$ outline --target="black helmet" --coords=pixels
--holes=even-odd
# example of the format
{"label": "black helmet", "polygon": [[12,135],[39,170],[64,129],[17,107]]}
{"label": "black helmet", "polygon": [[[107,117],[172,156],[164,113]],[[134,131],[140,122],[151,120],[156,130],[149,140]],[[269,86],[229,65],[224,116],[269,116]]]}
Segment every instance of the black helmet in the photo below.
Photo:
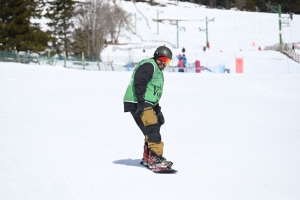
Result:
{"label": "black helmet", "polygon": [[171,59],[172,59],[172,51],[168,48],[164,46],[159,46],[161,47],[158,47],[154,53],[154,58],[156,59],[160,57],[162,55],[167,57]]}

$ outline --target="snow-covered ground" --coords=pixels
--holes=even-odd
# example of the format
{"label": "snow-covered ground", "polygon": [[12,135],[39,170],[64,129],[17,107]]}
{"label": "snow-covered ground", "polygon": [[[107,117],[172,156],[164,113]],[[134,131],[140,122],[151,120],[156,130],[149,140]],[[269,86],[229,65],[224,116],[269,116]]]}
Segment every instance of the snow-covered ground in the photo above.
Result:
{"label": "snow-covered ground", "polygon": [[[178,174],[155,174],[139,165],[143,150],[143,136],[129,113],[123,113],[123,96],[132,72],[118,71],[95,71],[67,69],[60,66],[28,65],[0,62],[0,200],[36,199],[49,200],[124,199],[128,200],[157,199],[254,200],[295,200],[300,199],[300,153],[300,64],[293,61],[278,52],[249,50],[241,51],[234,48],[222,51],[214,41],[222,41],[221,37],[232,36],[225,31],[211,37],[211,49],[205,53],[190,50],[199,48],[187,39],[197,37],[186,31],[185,44],[187,57],[198,59],[207,66],[222,64],[231,69],[231,74],[209,73],[165,73],[165,89],[160,104],[166,120],[161,130],[162,138],[165,143],[165,157],[174,162],[174,168],[178,170]],[[224,26],[232,24],[226,18],[235,16],[236,30],[240,30],[243,18],[245,24],[249,22],[256,27],[260,27],[254,19],[261,17],[261,34],[258,38],[266,43],[257,45],[271,45],[277,42],[276,34],[270,28],[269,35],[264,23],[277,24],[276,14],[251,13],[199,8],[191,8],[191,4],[180,3],[180,9],[190,9],[209,17],[216,17],[215,23],[208,23],[211,28],[223,25],[217,21],[222,19]],[[235,74],[235,57],[244,57],[244,74]],[[138,50],[124,51],[111,49],[111,57],[131,54],[138,58]],[[145,10],[145,15],[155,8],[136,3],[140,10]],[[167,5],[162,16],[168,17],[168,10],[177,10],[176,6]],[[247,44],[246,30],[237,40],[242,44]],[[131,2],[117,1],[125,8],[131,6]],[[299,40],[300,35],[293,32],[291,42]],[[204,45],[205,36],[201,32],[201,39],[200,45]],[[300,18],[296,14],[292,23],[299,22]],[[172,48],[174,54],[180,53],[181,49]],[[151,56],[153,49],[146,49],[146,54]],[[289,30],[295,31],[300,28],[293,25]],[[155,33],[156,25],[149,30]],[[123,63],[121,58],[113,61]],[[148,43],[152,45],[162,45],[157,43]],[[274,15],[274,20],[268,17]],[[228,47],[224,42],[224,49]]]}
{"label": "snow-covered ground", "polygon": [[165,73],[165,88],[161,103],[166,122],[161,131],[162,137],[165,144],[165,156],[174,163],[174,168],[180,172],[176,175],[154,174],[139,165],[143,149],[143,136],[129,113],[124,114],[122,100],[131,72],[117,72],[87,71],[7,63],[0,63],[0,195],[3,200],[27,199],[65,199],[153,199],[158,197],[164,199],[259,199],[263,200],[286,199],[299,199],[300,169],[300,124],[300,74],[272,74],[266,73],[258,75],[240,74],[227,74]]}

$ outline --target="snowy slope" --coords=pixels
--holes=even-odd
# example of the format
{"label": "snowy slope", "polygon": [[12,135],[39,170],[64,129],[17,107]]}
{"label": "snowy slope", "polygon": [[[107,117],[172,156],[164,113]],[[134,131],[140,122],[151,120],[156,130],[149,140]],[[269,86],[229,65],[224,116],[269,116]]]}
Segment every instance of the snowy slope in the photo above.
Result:
{"label": "snowy slope", "polygon": [[[202,6],[185,2],[179,2],[178,5],[172,5],[173,1],[166,1],[165,6],[149,6],[148,4],[139,2],[135,4],[127,1],[116,1],[116,4],[119,5],[128,12],[133,14],[136,13],[137,19],[137,34],[147,41],[162,40],[168,41],[177,46],[177,36],[176,25],[171,24],[167,20],[159,24],[159,34],[157,34],[157,22],[152,20],[157,18],[157,11],[160,11],[158,19],[168,19],[179,20],[178,27],[184,27],[185,31],[178,31],[179,35],[179,46],[180,50],[184,46],[192,46],[195,48],[199,48],[205,44],[206,37],[204,32],[199,32],[199,27],[204,30],[206,26],[205,20],[207,16],[208,20],[215,19],[208,23],[208,34],[211,47],[217,51],[221,50],[232,49],[238,51],[241,49],[246,50],[251,49],[254,41],[256,47],[261,46],[272,45],[279,42],[278,13],[265,13],[212,9],[208,9]],[[298,25],[300,22],[300,16],[295,14],[293,20],[289,20],[289,27],[283,26],[282,29],[283,31],[282,36],[285,43],[299,42],[300,38],[298,33],[300,29]],[[120,38],[119,42],[126,42],[124,38]],[[282,13],[282,17],[289,17],[289,15]],[[141,42],[132,36],[134,42]],[[132,21],[135,22],[134,16]]]}
{"label": "snowy slope", "polygon": [[[117,48],[124,50],[116,50],[116,47],[106,49],[101,53],[102,61],[112,61],[120,65],[124,65],[131,60],[137,62],[142,59],[152,57],[154,49],[152,45],[167,45],[173,52],[173,66],[177,63],[176,55],[180,53],[184,46],[186,50],[185,54],[189,63],[193,63],[199,59],[202,65],[208,67],[219,65],[225,65],[225,67],[231,69],[231,72],[235,72],[235,57],[244,57],[246,63],[250,53],[258,52],[251,56],[250,62],[256,65],[261,65],[261,58],[268,59],[262,51],[258,51],[258,47],[272,46],[279,42],[278,13],[263,13],[227,10],[211,9],[206,9],[205,7],[185,2],[178,2],[178,6],[175,1],[163,1],[165,6],[150,6],[146,3],[135,3],[117,0],[115,4],[119,5],[128,12],[132,14],[132,22],[137,32],[137,36],[130,33],[126,33],[118,38],[119,43],[133,43],[130,45],[119,45]],[[293,20],[289,20],[289,26],[282,26],[282,38],[284,42],[288,44],[300,42],[300,19],[299,15],[294,15]],[[206,35],[204,31],[199,32],[199,28],[206,29],[206,17],[210,20],[215,19],[208,23],[208,39],[211,48],[204,55],[202,50],[206,43]],[[157,12],[159,12],[158,19],[168,19],[157,25]],[[177,32],[176,20],[178,20],[178,28],[181,29]],[[282,14],[282,17],[288,17],[288,14]],[[177,38],[179,47],[177,49]],[[145,54],[142,49],[146,50]],[[134,16],[136,14],[136,21]]]}
{"label": "snowy slope", "polygon": [[[206,67],[222,64],[231,69],[231,74],[197,73],[165,73],[165,86],[161,104],[166,121],[161,130],[163,140],[165,144],[165,157],[174,162],[174,168],[180,172],[175,175],[155,174],[143,168],[139,164],[143,149],[143,136],[130,115],[123,112],[123,96],[132,72],[116,71],[90,71],[67,69],[59,66],[27,65],[0,62],[0,200],[39,199],[48,200],[127,199],[134,200],[159,198],[163,199],[248,200],[265,200],[300,199],[299,187],[300,183],[300,138],[299,134],[300,128],[300,65],[277,52],[251,50],[253,41],[251,31],[254,26],[256,31],[256,46],[271,45],[278,42],[276,14],[237,12],[213,9],[209,10],[179,2],[179,6],[171,5],[159,8],[164,10],[160,17],[182,17],[190,18],[216,17],[215,22],[209,23],[210,31],[211,50],[205,53],[198,49],[205,43],[205,35],[193,28],[196,22],[191,22],[191,28],[186,27],[185,37],[179,39],[186,49],[187,58],[191,60],[199,59]],[[144,23],[138,25],[138,31],[147,42],[142,42],[140,38],[133,35],[131,41],[145,46],[161,45],[162,41],[154,43],[148,40],[166,40],[176,44],[173,25],[160,26],[160,34],[156,37],[156,24],[148,20],[149,28],[144,17],[139,16]],[[121,63],[133,55],[137,60],[152,55],[154,49],[150,48],[143,54],[140,48],[130,51],[114,50],[109,46],[102,56]],[[294,25],[284,31],[284,41],[299,41],[298,26]],[[138,8],[149,19],[156,17],[156,8],[137,3]],[[235,57],[244,57],[244,74],[234,74]],[[134,6],[132,2],[118,1],[125,8]],[[292,23],[297,24],[300,19],[296,14]],[[181,51],[181,47],[172,49],[175,55]],[[177,15],[179,7],[185,14]],[[249,50],[244,50],[244,45],[248,47],[250,43]],[[118,40],[127,42],[124,37]],[[199,26],[206,25],[202,21]]]}
{"label": "snowy slope", "polygon": [[271,75],[267,73],[259,75],[215,74],[191,74],[165,73],[165,90],[161,104],[167,122],[161,131],[165,145],[165,156],[174,163],[174,167],[180,171],[175,175],[157,175],[139,166],[139,161],[142,157],[143,137],[130,115],[123,113],[122,98],[131,74],[130,72],[107,72],[74,70],[6,63],[1,63],[0,72],[0,178],[0,195],[3,200],[22,199],[139,199],[151,199],[159,197],[166,199],[288,199],[299,199],[300,195],[298,188],[300,178],[299,135],[300,104],[299,75],[288,74],[284,75]]}

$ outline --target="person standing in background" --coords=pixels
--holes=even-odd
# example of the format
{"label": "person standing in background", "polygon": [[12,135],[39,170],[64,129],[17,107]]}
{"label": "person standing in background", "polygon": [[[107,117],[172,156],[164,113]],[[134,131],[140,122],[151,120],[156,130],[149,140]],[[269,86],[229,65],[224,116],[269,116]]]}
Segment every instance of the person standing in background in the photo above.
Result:
{"label": "person standing in background", "polygon": [[179,54],[175,57],[179,60],[178,61],[177,67],[179,68],[178,71],[179,72],[184,72],[184,63],[183,58],[181,54]]}
{"label": "person standing in background", "polygon": [[185,54],[183,54],[182,61],[183,59],[183,64],[185,72],[187,72],[186,68],[187,64],[187,60]]}

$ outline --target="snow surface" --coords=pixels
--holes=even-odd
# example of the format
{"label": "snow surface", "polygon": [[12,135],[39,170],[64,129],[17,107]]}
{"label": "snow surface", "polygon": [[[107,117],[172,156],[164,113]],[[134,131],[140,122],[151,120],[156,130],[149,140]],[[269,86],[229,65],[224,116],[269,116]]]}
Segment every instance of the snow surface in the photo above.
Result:
{"label": "snow surface", "polygon": [[[226,66],[234,66],[234,54],[242,54],[245,59],[244,74],[234,74],[234,67],[231,74],[209,73],[165,73],[165,86],[161,104],[166,121],[161,130],[162,138],[165,143],[165,157],[174,162],[174,168],[178,170],[178,174],[155,174],[139,165],[143,150],[143,136],[129,113],[123,113],[122,99],[132,72],[118,71],[87,71],[64,68],[60,66],[30,65],[0,62],[0,200],[39,199],[47,200],[102,199],[160,199],[251,200],[255,199],[264,200],[300,199],[299,187],[300,183],[300,64],[293,61],[278,52],[253,50],[238,52],[233,48],[222,54],[214,50],[213,45],[210,51],[198,54],[207,63],[216,63],[226,55],[232,55]],[[212,13],[221,20],[223,13],[244,13],[237,19],[246,23],[249,18],[244,19],[242,15],[259,16],[271,25],[277,18],[271,21],[266,17],[274,14],[249,13],[236,11],[210,10],[200,8],[201,12]],[[277,43],[277,37],[270,31],[268,35],[263,34],[258,38],[262,41]],[[181,9],[193,10],[191,4],[181,4]],[[186,44],[187,53],[197,45]],[[165,14],[171,10],[174,6],[168,6],[163,9]],[[140,9],[155,9],[139,3]],[[132,2],[117,1],[126,7]],[[293,34],[293,41],[299,40],[299,35]],[[125,51],[114,51],[115,55],[122,55]],[[246,39],[240,38],[239,43],[246,43]],[[300,18],[297,14],[293,19],[299,22]],[[187,37],[195,37],[192,32]],[[151,31],[156,31],[155,25]]]}

